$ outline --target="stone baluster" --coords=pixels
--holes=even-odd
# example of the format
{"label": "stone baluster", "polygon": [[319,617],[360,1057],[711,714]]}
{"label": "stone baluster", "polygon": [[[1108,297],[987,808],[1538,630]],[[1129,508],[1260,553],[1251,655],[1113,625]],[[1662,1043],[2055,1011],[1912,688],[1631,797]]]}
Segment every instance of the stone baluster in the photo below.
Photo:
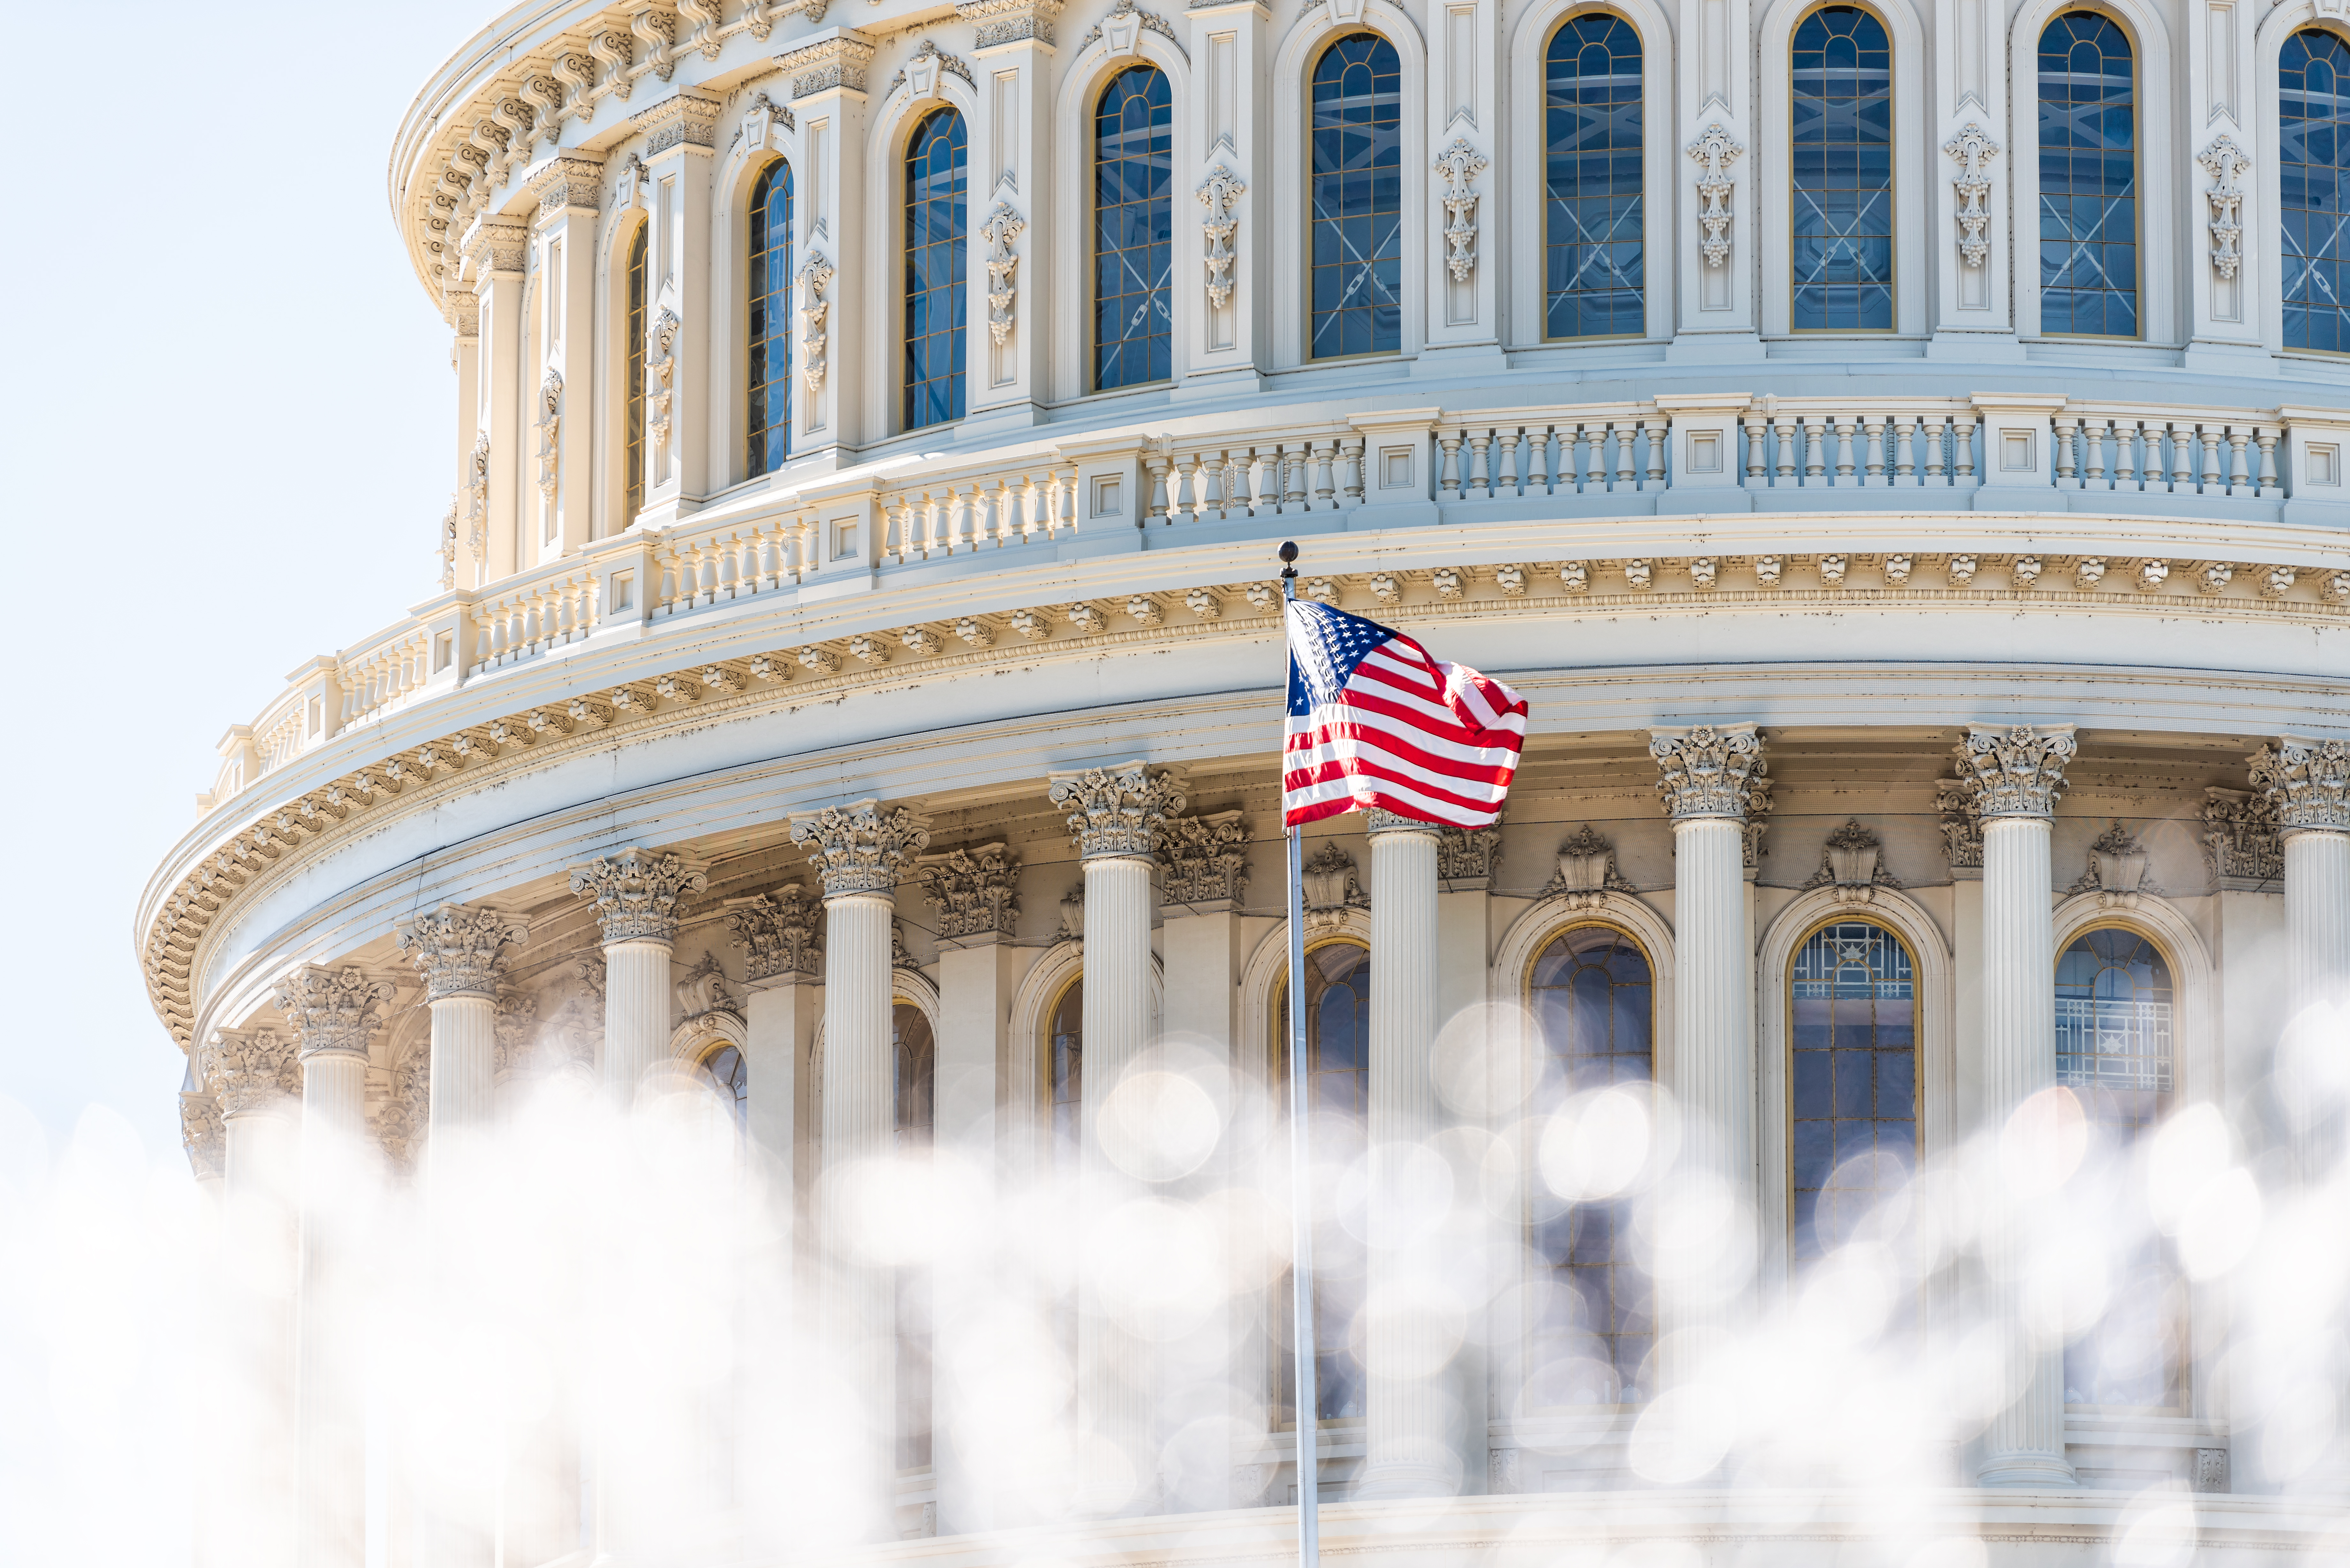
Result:
{"label": "stone baluster", "polygon": [[856,1186],[892,1154],[896,1127],[892,961],[895,888],[909,862],[929,844],[926,822],[911,808],[887,810],[868,800],[792,817],[791,837],[806,849],[822,882],[827,928],[824,1060],[819,1095],[822,1157],[818,1342],[826,1366],[846,1402],[830,1429],[849,1456],[837,1469],[848,1492],[834,1501],[851,1540],[893,1540],[896,1421],[897,1270],[861,1250]]}
{"label": "stone baluster", "polygon": [[1665,1198],[1704,1241],[1691,1244],[1704,1255],[1660,1262],[1656,1295],[1660,1342],[1672,1347],[1663,1378],[1674,1385],[1719,1376],[1709,1368],[1737,1327],[1748,1322],[1749,1282],[1737,1230],[1755,1225],[1753,982],[1744,867],[1749,819],[1770,807],[1763,739],[1751,722],[1651,730],[1650,753],[1660,768],[1660,801],[1671,822],[1675,849],[1675,1013],[1678,1033],[1672,1078],[1665,1085],[1679,1102],[1683,1142]]}
{"label": "stone baluster", "polygon": [[[1081,1014],[1085,1059],[1081,1088],[1081,1230],[1095,1234],[1114,1210],[1138,1192],[1128,1173],[1138,1166],[1138,1152],[1120,1146],[1132,1134],[1105,1117],[1102,1108],[1136,1064],[1152,1033],[1151,980],[1152,877],[1161,828],[1187,802],[1179,778],[1138,761],[1050,776],[1049,799],[1065,811],[1082,856],[1086,973]],[[1097,1444],[1124,1462],[1125,1476],[1109,1464],[1093,1469],[1077,1507],[1096,1515],[1155,1511],[1159,1466],[1151,1423],[1152,1369],[1145,1325],[1121,1320],[1107,1308],[1102,1282],[1089,1275],[1078,1282],[1077,1419],[1080,1443]]]}
{"label": "stone baluster", "polygon": [[2340,1024],[2339,1013],[2330,1020],[2326,1010],[2343,1008],[2350,993],[2350,743],[2286,736],[2250,758],[2251,785],[2265,795],[2275,812],[2283,854],[2287,1048],[2279,1081],[2292,1127],[2298,1171],[2304,1183],[2327,1180],[2343,1154],[2341,1107],[2326,1105],[2324,1092],[2293,1086],[2307,1068],[2305,1054],[2332,1047],[2323,1044]]}
{"label": "stone baluster", "polygon": [[1371,854],[1371,955],[1367,1132],[1370,1157],[1366,1294],[1365,1366],[1367,1376],[1365,1469],[1357,1494],[1367,1498],[1425,1497],[1451,1493],[1458,1469],[1448,1453],[1449,1411],[1441,1325],[1426,1302],[1429,1283],[1448,1280],[1443,1243],[1452,1227],[1423,1212],[1429,1197],[1412,1179],[1435,1147],[1440,1117],[1430,1062],[1439,1022],[1438,826],[1373,809],[1367,821]]}
{"label": "stone baluster", "polygon": [[[1982,829],[1981,1052],[1985,1129],[2001,1129],[2030,1097],[2055,1083],[2054,983],[2051,853],[2053,807],[2064,789],[2064,770],[2077,750],[2071,726],[1971,727],[1958,749],[1960,779]],[[1996,1201],[1986,1205],[1987,1299],[2005,1360],[2005,1386],[2015,1392],[1983,1436],[1976,1478],[1982,1485],[2071,1486],[2075,1478],[2064,1452],[2062,1347],[2033,1345],[2025,1322],[2020,1216],[2012,1206]]]}
{"label": "stone baluster", "polygon": [[276,1004],[296,1032],[303,1096],[296,1382],[297,1559],[301,1568],[363,1568],[366,1559],[365,1374],[365,1303],[360,1298],[362,1267],[349,1234],[366,1170],[365,1088],[369,1040],[383,1022],[381,1008],[395,994],[392,983],[348,966],[334,970],[311,964],[286,975],[276,989]]}
{"label": "stone baluster", "polygon": [[300,1070],[294,1039],[266,1027],[218,1031],[198,1057],[198,1078],[216,1095],[224,1126],[223,1251],[227,1259],[221,1311],[230,1374],[245,1397],[224,1411],[211,1439],[220,1467],[210,1542],[240,1568],[290,1568],[295,1562],[296,1492],[295,1400],[296,1168],[294,1132],[299,1114]]}

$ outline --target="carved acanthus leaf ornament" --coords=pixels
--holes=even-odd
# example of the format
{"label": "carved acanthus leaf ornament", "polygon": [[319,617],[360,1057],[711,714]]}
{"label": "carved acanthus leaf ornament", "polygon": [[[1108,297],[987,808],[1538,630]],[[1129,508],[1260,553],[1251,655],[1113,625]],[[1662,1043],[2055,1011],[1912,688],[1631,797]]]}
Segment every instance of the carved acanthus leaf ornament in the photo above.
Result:
{"label": "carved acanthus leaf ornament", "polygon": [[1973,728],[1956,749],[1961,780],[1968,788],[1976,815],[1984,819],[2002,817],[2048,817],[2065,789],[2064,769],[2078,751],[2070,725],[2037,727]]}
{"label": "carved acanthus leaf ornament", "polygon": [[803,884],[788,882],[766,893],[728,900],[727,924],[745,956],[745,981],[755,981],[790,977],[813,978],[822,973],[821,943],[819,932],[820,906]]}
{"label": "carved acanthus leaf ornament", "polygon": [[1240,899],[1248,879],[1246,866],[1247,834],[1242,813],[1236,810],[1208,815],[1180,815],[1166,820],[1159,829],[1157,853],[1162,873],[1162,902],[1169,905],[1195,905]]}
{"label": "carved acanthus leaf ornament", "polygon": [[1154,857],[1159,831],[1168,818],[1181,814],[1188,801],[1178,779],[1165,771],[1153,774],[1139,760],[1052,777],[1047,794],[1053,805],[1068,811],[1068,826],[1084,858],[1108,857]]}
{"label": "carved acanthus leaf ornament", "polygon": [[223,1116],[229,1117],[281,1110],[301,1096],[302,1079],[296,1040],[273,1028],[217,1029],[211,1043],[197,1054],[196,1070],[200,1080],[217,1094]]}
{"label": "carved acanthus leaf ornament", "polygon": [[707,869],[675,854],[629,846],[571,870],[569,881],[573,894],[594,898],[604,941],[608,944],[639,940],[671,942],[675,940],[679,901],[687,895],[702,892],[707,885]]}
{"label": "carved acanthus leaf ornament", "polygon": [[917,871],[926,900],[938,911],[937,935],[943,940],[993,935],[1012,935],[1019,907],[1015,882],[1019,866],[1001,842],[951,850],[924,860]]}
{"label": "carved acanthus leaf ornament", "polygon": [[805,848],[822,879],[827,898],[858,894],[888,894],[894,890],[906,862],[929,846],[928,823],[910,808],[883,809],[870,799],[843,807],[828,807],[811,815],[792,819],[791,839]]}
{"label": "carved acanthus leaf ornament", "polygon": [[1649,752],[1660,769],[1659,792],[1667,815],[1675,820],[1725,816],[1741,822],[1771,810],[1770,787],[1761,735],[1752,722],[1721,726],[1702,725],[1684,730],[1652,730]]}
{"label": "carved acanthus leaf ornament", "polygon": [[2266,795],[2282,837],[2304,831],[2350,832],[2350,743],[2339,740],[2317,741],[2284,736],[2275,745],[2264,746],[2249,760],[2251,787]]}
{"label": "carved acanthus leaf ornament", "polygon": [[429,1001],[461,995],[495,997],[498,990],[498,959],[502,946],[527,940],[528,922],[494,908],[444,903],[436,910],[396,929],[399,950],[409,956],[426,982]]}

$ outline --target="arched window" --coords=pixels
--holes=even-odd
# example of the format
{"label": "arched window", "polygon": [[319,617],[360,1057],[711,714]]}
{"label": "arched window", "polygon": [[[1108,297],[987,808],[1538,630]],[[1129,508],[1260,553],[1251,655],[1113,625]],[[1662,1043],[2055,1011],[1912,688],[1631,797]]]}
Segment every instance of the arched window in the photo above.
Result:
{"label": "arched window", "polygon": [[2068,12],[2053,18],[2042,35],[2038,62],[2041,326],[2043,332],[2130,337],[2139,334],[2134,62],[2130,40],[2113,19],[2087,12]]}
{"label": "arched window", "polygon": [[[1533,1243],[1560,1290],[1545,1293],[1535,1325],[1530,1393],[1540,1407],[1632,1404],[1646,1398],[1640,1370],[1654,1345],[1655,1329],[1648,1278],[1634,1254],[1634,1209],[1628,1201],[1602,1199],[1569,1203],[1538,1184],[1535,1196]],[[1539,1025],[1543,1054],[1536,1064],[1536,1103],[1556,1112],[1573,1096],[1618,1084],[1646,1086],[1653,1082],[1654,1003],[1652,967],[1639,946],[1619,929],[1596,925],[1573,928],[1555,938],[1536,957],[1528,979],[1528,1003]]]}
{"label": "arched window", "polygon": [[1545,66],[1545,336],[1555,338],[1638,335],[1644,332],[1642,54],[1638,35],[1626,19],[1607,13],[1589,13],[1571,18],[1552,36]]}
{"label": "arched window", "polygon": [[1083,982],[1081,975],[1064,990],[1050,1016],[1046,1041],[1049,1106],[1053,1156],[1056,1168],[1073,1174],[1078,1168],[1082,1134],[1082,1048]]}
{"label": "arched window", "polygon": [[1796,26],[1793,42],[1791,110],[1792,172],[1791,234],[1792,326],[1797,330],[1866,331],[1893,328],[1892,56],[1886,26],[1874,14],[1852,5],[1826,5],[1810,12]]}
{"label": "arched window", "polygon": [[1916,981],[1911,957],[1893,932],[1870,922],[1843,919],[1816,931],[1797,952],[1791,972],[1792,1101],[1791,1107],[1792,1250],[1797,1262],[1817,1260],[1848,1239],[1866,1211],[1908,1179],[1918,1158]]}
{"label": "arched window", "polygon": [[2350,353],[2350,43],[2326,28],[2306,28],[2286,38],[2280,57],[2280,194],[2282,270],[2282,343],[2287,348]]}
{"label": "arched window", "polygon": [[[1339,1169],[1366,1152],[1369,1078],[1367,1026],[1371,955],[1358,943],[1338,940],[1310,949],[1305,957],[1306,1069],[1315,1164]],[[1318,1420],[1360,1418],[1365,1411],[1363,1366],[1350,1345],[1352,1323],[1363,1302],[1366,1258],[1361,1239],[1326,1214],[1315,1224],[1313,1246]],[[1295,1366],[1287,1304],[1290,1287],[1284,1273],[1266,1318],[1281,1348],[1272,1396],[1275,1424],[1295,1425]],[[1288,1002],[1286,979],[1275,990],[1272,1020],[1272,1062],[1276,1102],[1288,1108]]]}
{"label": "arched window", "polygon": [[626,405],[624,414],[624,510],[614,532],[629,527],[643,506],[645,468],[646,278],[650,223],[639,223],[630,241],[626,269]]}
{"label": "arched window", "polygon": [[[2074,1093],[2109,1154],[2122,1155],[2169,1109],[2174,1088],[2173,981],[2163,953],[2134,930],[2106,927],[2084,933],[2068,945],[2058,960],[2055,988],[2056,1077]],[[2127,1231],[2147,1239],[2116,1260],[2106,1312],[2088,1333],[2067,1346],[2064,1358],[2065,1401],[2070,1405],[2178,1407],[2185,1318],[2183,1287],[2167,1250],[2143,1211],[2124,1220]],[[2112,1201],[2142,1206],[2142,1188],[2122,1182]]]}
{"label": "arched window", "polygon": [[[932,1382],[930,1271],[919,1264],[899,1269],[897,1288],[897,1467],[900,1469],[919,1469],[931,1464]],[[936,1057],[933,1031],[922,1008],[900,1001],[892,1012],[896,1148],[899,1159],[926,1158],[932,1140]]]}
{"label": "arched window", "polygon": [[702,1072],[731,1106],[738,1129],[745,1123],[747,1116],[747,1064],[740,1049],[730,1044],[707,1056],[701,1064]]}
{"label": "arched window", "polygon": [[1112,77],[1097,102],[1095,145],[1095,387],[1104,390],[1171,378],[1170,265],[1172,253],[1171,91],[1166,75],[1151,65],[1134,65]]}
{"label": "arched window", "polygon": [[1311,88],[1310,265],[1312,321],[1310,358],[1324,358],[1399,350],[1402,342],[1401,78],[1399,57],[1392,44],[1372,33],[1355,33],[1328,45],[1315,64]]}
{"label": "arched window", "polygon": [[791,432],[793,223],[793,181],[789,165],[780,159],[770,161],[756,182],[750,210],[747,318],[747,474],[756,476],[778,470],[789,455]]}
{"label": "arched window", "polygon": [[966,288],[968,213],[966,131],[960,114],[951,108],[933,111],[917,128],[908,146],[905,174],[904,385],[902,410],[904,427],[912,430],[961,419],[965,412]]}

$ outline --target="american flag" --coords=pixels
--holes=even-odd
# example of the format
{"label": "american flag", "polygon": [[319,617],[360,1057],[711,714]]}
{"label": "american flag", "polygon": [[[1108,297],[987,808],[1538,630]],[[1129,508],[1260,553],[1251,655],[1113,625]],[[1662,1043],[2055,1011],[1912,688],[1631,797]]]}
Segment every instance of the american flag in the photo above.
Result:
{"label": "american flag", "polygon": [[1513,689],[1470,668],[1434,659],[1415,639],[1377,623],[1312,600],[1292,600],[1285,609],[1290,656],[1284,784],[1284,826],[1294,826],[1351,810],[1378,807],[1412,819],[1474,828],[1497,821],[1523,746],[1527,704]]}

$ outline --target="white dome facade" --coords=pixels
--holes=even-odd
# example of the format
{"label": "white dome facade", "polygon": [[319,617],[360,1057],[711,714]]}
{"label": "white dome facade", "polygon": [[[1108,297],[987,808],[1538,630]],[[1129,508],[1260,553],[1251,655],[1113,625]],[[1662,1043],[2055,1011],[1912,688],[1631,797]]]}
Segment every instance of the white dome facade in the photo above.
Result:
{"label": "white dome facade", "polygon": [[[399,128],[388,192],[404,244],[452,331],[452,495],[422,597],[229,731],[215,786],[140,899],[136,935],[156,1011],[189,1053],[189,1147],[222,1205],[237,1403],[202,1539],[222,1563],[769,1563],[811,1550],[940,1562],[1263,1559],[1294,1550],[1297,1413],[1285,1402],[1281,627],[1277,545],[1300,544],[1298,592],[1400,628],[1528,697],[1525,763],[1499,827],[1472,834],[1349,814],[1306,830],[1311,1073],[1325,1146],[1325,1549],[1473,1560],[2213,1562],[2344,1553],[2350,1345],[2340,1262],[2350,911],[2350,26],[2319,4],[1478,0],[868,1],[580,3],[512,10],[452,57]],[[487,1215],[577,1249],[519,1290]],[[398,1252],[380,1215],[412,1202],[434,1239]],[[615,1344],[706,1342],[650,1372]]]}

